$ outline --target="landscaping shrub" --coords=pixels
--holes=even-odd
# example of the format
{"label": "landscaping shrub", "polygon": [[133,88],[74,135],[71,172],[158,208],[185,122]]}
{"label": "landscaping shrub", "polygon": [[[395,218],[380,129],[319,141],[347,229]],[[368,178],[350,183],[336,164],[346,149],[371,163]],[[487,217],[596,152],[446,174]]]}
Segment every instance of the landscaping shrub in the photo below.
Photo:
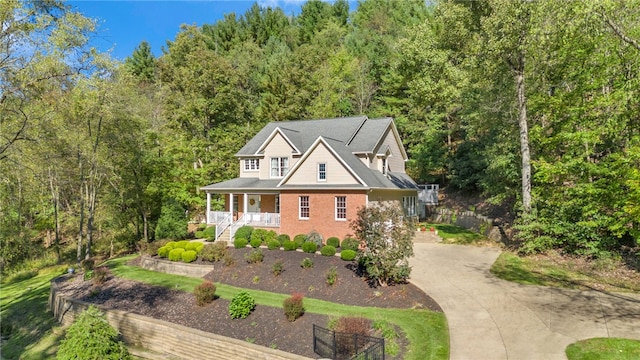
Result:
{"label": "landscaping shrub", "polygon": [[186,246],[190,243],[189,242],[188,240],[182,240],[175,243],[174,249],[177,248],[181,248],[186,250]]}
{"label": "landscaping shrub", "polygon": [[286,234],[279,234],[276,239],[280,242],[281,245],[283,245],[285,241],[289,241],[290,240],[290,236]]}
{"label": "landscaping shrub", "polygon": [[259,241],[261,245],[266,239],[268,231],[267,230],[258,228],[259,229],[254,229],[250,236],[251,242],[254,242],[254,240]]}
{"label": "landscaping shrub", "polygon": [[234,240],[234,246],[236,249],[245,248],[248,243],[247,239],[242,237],[236,237]]}
{"label": "landscaping shrub", "polygon": [[196,249],[198,246],[198,244],[204,244],[200,242],[196,242],[194,241],[192,242],[188,242],[185,247],[185,250],[191,250],[196,251]]}
{"label": "landscaping shrub", "polygon": [[92,259],[85,259],[81,261],[81,266],[84,272],[87,272],[93,270],[95,263],[96,262]]}
{"label": "landscaping shrub", "polygon": [[264,255],[261,249],[254,249],[249,253],[244,256],[246,261],[251,264],[259,263],[263,261],[264,257]]}
{"label": "landscaping shrub", "polygon": [[314,265],[313,260],[307,257],[301,261],[301,267],[306,269],[309,268],[313,268]]}
{"label": "landscaping shrub", "polygon": [[181,261],[182,259],[182,254],[185,250],[182,248],[177,248],[171,250],[168,255],[168,259],[171,261]]}
{"label": "landscaping shrub", "polygon": [[286,251],[289,251],[296,250],[298,246],[296,243],[296,242],[289,240],[285,240],[282,245],[283,245],[283,249]]}
{"label": "landscaping shrub", "polygon": [[194,289],[194,293],[196,300],[197,306],[203,306],[212,302],[215,298],[216,286],[210,281],[205,281]]}
{"label": "landscaping shrub", "polygon": [[343,240],[341,244],[341,248],[343,251],[346,250],[350,250],[357,251],[359,246],[359,242],[358,240],[353,238],[348,237]]}
{"label": "landscaping shrub", "polygon": [[201,231],[199,230],[194,232],[196,233],[194,234],[196,239],[203,239],[205,238],[204,231]]}
{"label": "landscaping shrub", "polygon": [[355,259],[356,255],[356,251],[352,250],[342,250],[340,254],[341,259],[347,261],[352,261]]}
{"label": "landscaping shrub", "polygon": [[96,307],[91,305],[87,310],[81,313],[70,327],[66,331],[65,337],[61,342],[57,352],[56,358],[60,360],[75,359],[131,359],[127,348],[123,342],[118,340],[118,331],[109,325],[103,313]]}
{"label": "landscaping shrub", "polygon": [[192,250],[187,250],[183,252],[182,251],[181,257],[182,261],[186,263],[189,263],[195,261],[197,257],[197,255],[196,251]]}
{"label": "landscaping shrub", "polygon": [[315,243],[317,247],[321,247],[323,244],[323,240],[322,235],[315,230],[313,230],[308,234],[307,235],[306,242],[311,242]]}
{"label": "landscaping shrub", "polygon": [[294,241],[297,245],[297,248],[301,248],[303,243],[306,242],[306,235],[304,234],[299,234],[294,237]]}
{"label": "landscaping shrub", "polygon": [[332,266],[328,271],[326,275],[326,283],[331,286],[332,285],[334,285],[337,280],[337,268],[334,266]]}
{"label": "landscaping shrub", "polygon": [[289,322],[293,322],[304,314],[305,310],[303,302],[304,295],[301,293],[293,293],[291,297],[288,298],[283,301],[283,309],[286,317]]}
{"label": "landscaping shrub", "polygon": [[157,252],[157,255],[163,258],[166,258],[171,250],[173,249],[167,246],[162,246],[164,247],[160,247]]}
{"label": "landscaping shrub", "polygon": [[269,250],[275,250],[279,249],[281,245],[279,241],[275,239],[271,239],[267,244]]}
{"label": "landscaping shrub", "polygon": [[232,266],[236,264],[236,260],[234,256],[228,251],[226,251],[222,259],[224,264],[228,267]]}
{"label": "landscaping shrub", "polygon": [[[254,248],[258,248],[262,244],[262,240],[259,238],[252,238],[250,242],[251,247]],[[254,233],[255,235],[255,230]]]}
{"label": "landscaping shrub", "polygon": [[185,238],[187,235],[188,221],[185,215],[185,210],[176,200],[169,200],[162,205],[160,219],[159,217],[155,232],[156,239],[176,239]]}
{"label": "landscaping shrub", "polygon": [[105,283],[108,279],[110,277],[111,273],[110,269],[106,266],[102,266],[94,268],[92,276],[92,280],[95,286],[96,285],[101,285]]}
{"label": "landscaping shrub", "polygon": [[306,242],[302,244],[302,250],[306,253],[315,253],[317,250],[317,246],[315,243],[311,242]]}
{"label": "landscaping shrub", "polygon": [[197,228],[198,231],[202,231],[206,229],[207,228],[207,224],[205,223],[200,223]]}
{"label": "landscaping shrub", "polygon": [[177,242],[173,241],[169,241],[167,242],[166,242],[164,246],[168,247],[170,250],[176,248],[176,246]]}
{"label": "landscaping shrub", "polygon": [[250,239],[253,231],[253,227],[248,225],[246,225],[237,229],[236,234],[235,232],[234,239],[240,238],[249,239]]}
{"label": "landscaping shrub", "polygon": [[203,238],[204,238],[208,241],[213,241],[215,240],[216,226],[214,225],[206,228],[203,232]]}
{"label": "landscaping shrub", "polygon": [[151,256],[159,254],[158,253],[159,248],[166,246],[167,242],[168,241],[158,240],[150,242],[149,243],[143,240],[139,241],[141,252]]}
{"label": "landscaping shrub", "polygon": [[366,318],[360,317],[340,317],[335,325],[334,331],[346,333],[351,334],[357,334],[365,336],[369,336],[372,326],[371,320]]}
{"label": "landscaping shrub", "polygon": [[227,251],[228,253],[228,247],[223,243],[215,243],[213,244],[209,244],[203,247],[202,251],[200,253],[201,259],[208,261],[220,261],[224,256]]}
{"label": "landscaping shrub", "polygon": [[196,242],[195,244],[194,251],[195,251],[199,254],[202,250],[204,248],[205,244],[200,242]]}
{"label": "landscaping shrub", "polygon": [[255,307],[255,300],[247,291],[241,291],[233,297],[229,305],[229,313],[232,319],[242,319],[247,317]]}
{"label": "landscaping shrub", "polygon": [[278,236],[276,232],[272,230],[268,230],[265,234],[263,241],[268,244],[269,241],[276,240]]}
{"label": "landscaping shrub", "polygon": [[335,247],[333,248],[338,248],[340,245],[340,239],[336,237],[331,237],[326,240],[326,245],[329,245]]}
{"label": "landscaping shrub", "polygon": [[274,262],[271,269],[274,276],[279,276],[284,270],[284,265],[283,261],[279,259]]}
{"label": "landscaping shrub", "polygon": [[322,247],[320,251],[322,256],[334,256],[336,252],[336,248],[330,245],[326,245]]}

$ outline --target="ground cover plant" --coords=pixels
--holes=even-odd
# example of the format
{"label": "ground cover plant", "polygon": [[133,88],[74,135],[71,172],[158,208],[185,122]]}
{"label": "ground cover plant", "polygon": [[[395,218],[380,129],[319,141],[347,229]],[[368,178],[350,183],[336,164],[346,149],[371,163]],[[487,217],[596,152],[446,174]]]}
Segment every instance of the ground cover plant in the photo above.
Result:
{"label": "ground cover plant", "polygon": [[617,338],[593,338],[579,341],[569,345],[566,349],[566,355],[569,360],[631,360],[640,358],[640,340]]}
{"label": "ground cover plant", "polygon": [[[324,257],[318,254],[312,255],[316,263],[317,277],[301,278],[298,273],[300,259],[310,256],[301,252],[283,252],[273,256],[266,256],[263,264],[250,265],[243,261],[244,254],[250,252],[250,248],[238,250],[229,249],[238,260],[233,267],[221,267],[209,275],[221,282],[216,282],[216,300],[199,311],[182,308],[175,314],[165,314],[171,321],[187,326],[202,325],[202,330],[217,332],[231,330],[244,334],[238,338],[245,340],[247,333],[251,333],[252,342],[266,346],[273,345],[282,350],[291,351],[298,347],[307,347],[307,356],[314,357],[310,343],[299,339],[310,339],[312,322],[325,327],[330,317],[351,316],[361,316],[376,321],[386,321],[403,334],[398,338],[403,350],[398,359],[448,359],[448,338],[445,319],[442,313],[428,310],[428,306],[438,306],[424,294],[409,284],[373,289],[354,275],[345,262],[336,257]],[[191,278],[149,271],[126,264],[132,257],[111,260],[107,262],[113,273],[119,277],[108,281],[102,293],[92,298],[87,297],[90,289],[86,288],[87,300],[110,306],[118,306],[114,296],[107,298],[105,293],[118,294],[118,298],[130,296],[121,306],[131,306],[131,300],[143,307],[150,295],[145,292],[155,293],[153,305],[148,311],[155,312],[160,308],[174,303],[191,304],[196,308],[193,289],[202,283],[201,279]],[[255,299],[256,309],[245,319],[230,320],[227,307],[232,298],[242,291],[246,291]],[[304,293],[305,315],[290,323],[283,312],[283,302],[294,292]],[[337,266],[340,280],[333,286],[326,285],[324,273],[332,266]],[[282,259],[285,271],[276,278],[271,272],[272,264]],[[260,282],[254,284],[251,279],[258,274],[261,278]],[[289,332],[294,340],[291,346],[286,339]],[[145,291],[147,286],[138,282],[155,284]],[[236,282],[240,287],[229,285],[224,283]],[[215,316],[213,320],[207,320],[206,316]],[[395,305],[402,308],[388,308]],[[256,271],[248,271],[249,266]],[[273,330],[278,325],[278,331]]]}
{"label": "ground cover plant", "polygon": [[475,244],[485,244],[491,242],[487,237],[476,232],[457,226],[449,224],[431,223],[422,223],[417,227],[422,231],[429,231],[433,228],[434,232],[437,231],[437,235],[443,240],[443,243],[458,244],[466,245]]}

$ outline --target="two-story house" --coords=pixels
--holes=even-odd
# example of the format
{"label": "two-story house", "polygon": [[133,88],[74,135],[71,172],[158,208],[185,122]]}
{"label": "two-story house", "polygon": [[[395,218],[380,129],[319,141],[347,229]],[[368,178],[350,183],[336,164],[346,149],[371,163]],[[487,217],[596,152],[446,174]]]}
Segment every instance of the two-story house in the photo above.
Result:
{"label": "two-story house", "polygon": [[[232,238],[236,229],[245,224],[274,230],[291,236],[316,230],[325,238],[333,236],[342,238],[354,232],[350,229],[350,220],[356,218],[358,208],[381,202],[396,202],[402,206],[408,216],[415,216],[418,186],[405,172],[405,163],[407,156],[392,118],[369,119],[365,116],[354,117],[269,123],[236,154],[240,162],[240,177],[200,188],[207,193],[207,223],[217,225],[217,237],[226,231]],[[224,194],[225,211],[211,211],[211,194]]]}

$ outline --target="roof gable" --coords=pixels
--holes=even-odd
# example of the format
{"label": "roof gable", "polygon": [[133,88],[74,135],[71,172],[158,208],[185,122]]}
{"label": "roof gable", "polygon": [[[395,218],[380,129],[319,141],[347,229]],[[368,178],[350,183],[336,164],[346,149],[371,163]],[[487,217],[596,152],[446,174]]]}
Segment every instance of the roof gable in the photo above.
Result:
{"label": "roof gable", "polygon": [[271,133],[267,139],[261,144],[255,152],[255,156],[263,153],[265,148],[267,147],[272,140],[278,136],[282,137],[291,148],[294,155],[295,154],[300,155],[301,151],[298,148],[290,138],[296,135],[289,132],[289,137],[284,131],[279,128],[281,127],[276,127]]}

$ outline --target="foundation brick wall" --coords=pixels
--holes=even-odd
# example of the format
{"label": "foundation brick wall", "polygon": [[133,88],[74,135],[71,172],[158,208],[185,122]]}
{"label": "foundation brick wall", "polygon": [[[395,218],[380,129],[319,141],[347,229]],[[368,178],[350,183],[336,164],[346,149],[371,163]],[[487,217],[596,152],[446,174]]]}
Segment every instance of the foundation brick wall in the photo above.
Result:
{"label": "foundation brick wall", "polygon": [[[306,234],[313,230],[317,231],[322,235],[324,240],[332,236],[336,236],[342,240],[348,235],[354,234],[350,226],[350,221],[356,218],[358,209],[366,205],[367,195],[365,191],[354,192],[346,191],[338,191],[328,194],[324,192],[314,191],[288,191],[281,193],[280,197],[281,205],[281,222],[280,233],[287,234],[292,238],[298,234]],[[335,196],[347,196],[347,221],[337,221],[335,218]],[[310,210],[310,215],[308,220],[300,220],[298,212],[299,206],[299,196],[309,196]]]}
{"label": "foundation brick wall", "polygon": [[[147,317],[123,311],[100,308],[104,312],[109,323],[120,332],[125,343],[133,346],[140,347],[158,354],[163,358],[180,359],[225,360],[231,359],[240,360],[312,360],[309,358],[253,344],[240,340],[226,337]],[[54,280],[51,284],[50,296],[48,305],[57,321],[65,325],[70,325],[77,315],[89,307],[89,304],[62,296],[57,290],[57,285]]]}

